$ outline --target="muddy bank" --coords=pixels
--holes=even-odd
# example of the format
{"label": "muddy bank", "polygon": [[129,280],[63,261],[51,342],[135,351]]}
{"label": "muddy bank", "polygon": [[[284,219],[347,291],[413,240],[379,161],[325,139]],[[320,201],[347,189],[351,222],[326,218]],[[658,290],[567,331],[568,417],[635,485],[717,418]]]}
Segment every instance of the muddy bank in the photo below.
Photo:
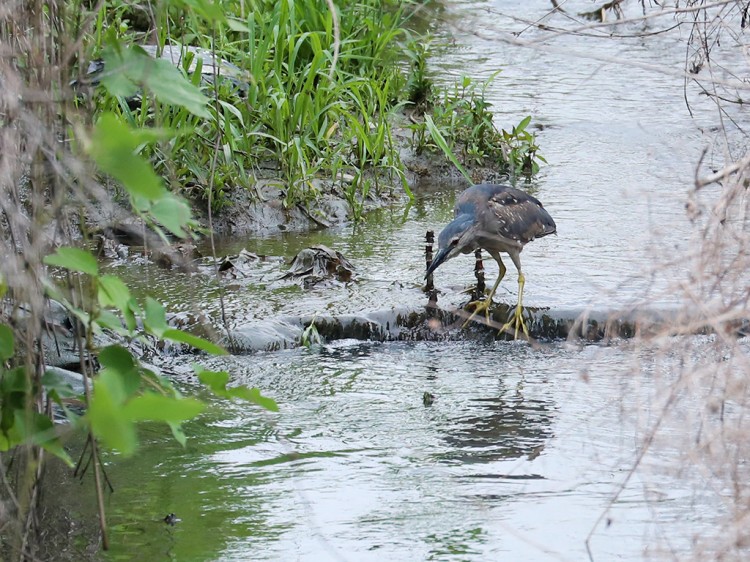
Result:
{"label": "muddy bank", "polygon": [[[317,192],[316,197],[308,203],[286,207],[284,203],[285,189],[278,179],[270,178],[258,180],[253,190],[235,188],[227,196],[228,205],[214,214],[210,223],[205,205],[194,203],[201,226],[223,236],[234,235],[270,235],[282,232],[297,232],[338,226],[352,221],[354,217],[352,207],[345,193],[353,179],[346,175],[339,181],[315,179],[310,182],[313,190]],[[393,134],[400,147],[404,175],[411,190],[418,191],[423,184],[459,184],[468,187],[468,182],[442,154],[427,153],[417,154],[408,147],[410,134],[407,130],[399,130]],[[380,190],[371,190],[364,200],[357,194],[357,203],[362,205],[363,215],[408,198],[402,187],[394,178],[380,179]],[[491,168],[465,164],[475,183],[490,182],[508,182],[508,175]]]}
{"label": "muddy bank", "polygon": [[[201,227],[220,236],[271,235],[283,232],[301,232],[339,226],[352,221],[354,217],[351,202],[346,195],[354,178],[345,173],[337,180],[318,178],[309,181],[309,188],[314,194],[306,204],[285,205],[286,188],[283,181],[276,176],[276,170],[272,163],[266,163],[258,173],[259,177],[251,190],[238,186],[226,191],[225,204],[210,217],[204,200],[191,198],[191,206]],[[455,167],[442,153],[416,153],[410,146],[411,131],[401,126],[394,126],[393,137],[398,146],[405,180],[412,191],[417,193],[422,187],[448,184],[468,187],[468,182]],[[142,222],[133,216],[127,208],[109,202],[87,211],[87,225],[90,230],[131,245],[159,248],[165,245],[155,234],[145,229]],[[380,177],[377,182],[378,188],[370,190],[364,200],[357,189],[356,201],[362,208],[363,215],[404,200],[408,197],[397,177]],[[465,167],[475,183],[506,183],[510,180],[507,174],[497,169],[464,162]]]}
{"label": "muddy bank", "polygon": [[[287,208],[284,203],[285,191],[278,180],[266,179],[257,182],[253,191],[237,187],[228,194],[228,206],[213,215],[211,224],[205,207],[197,210],[199,221],[203,227],[223,236],[232,235],[266,235],[289,231],[303,231],[330,227],[346,223],[352,219],[351,206],[345,196],[345,183],[316,179],[310,183],[319,195],[306,205],[298,204]],[[391,204],[403,195],[397,195],[394,189],[385,189],[379,194],[371,193],[362,204],[365,212]]]}

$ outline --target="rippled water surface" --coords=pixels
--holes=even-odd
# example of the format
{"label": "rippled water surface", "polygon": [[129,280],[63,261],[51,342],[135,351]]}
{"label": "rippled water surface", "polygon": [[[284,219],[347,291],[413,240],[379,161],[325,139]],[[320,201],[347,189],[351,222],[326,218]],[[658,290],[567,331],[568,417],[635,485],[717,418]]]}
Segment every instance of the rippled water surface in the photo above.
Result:
{"label": "rippled water surface", "polygon": [[[280,414],[266,414],[240,404],[215,404],[210,414],[189,425],[190,443],[184,451],[157,427],[148,432],[141,456],[110,467],[117,491],[110,499],[116,558],[150,560],[584,560],[589,546],[596,560],[635,560],[664,551],[686,552],[720,509],[698,493],[691,474],[676,475],[667,468],[679,455],[678,445],[663,444],[635,475],[630,474],[655,392],[648,378],[633,377],[649,360],[627,346],[579,347],[558,344],[538,349],[515,343],[367,343],[342,340],[317,349],[265,353],[214,361],[213,367],[227,368],[239,382],[258,386],[280,403]],[[537,20],[548,14],[548,1],[498,1],[452,2],[429,18],[440,54],[433,65],[436,81],[447,83],[465,73],[482,80],[498,69],[504,70],[487,90],[499,126],[509,128],[529,113],[540,126],[537,139],[549,163],[530,186],[557,221],[559,235],[534,242],[524,252],[527,304],[553,307],[616,306],[648,299],[670,303],[669,282],[679,280],[685,271],[652,267],[689,245],[689,227],[683,204],[702,151],[715,141],[707,131],[714,118],[707,101],[688,91],[695,118],[687,114],[679,72],[686,55],[678,34],[612,39],[565,36],[542,42],[543,50],[520,47],[498,40],[499,34],[516,31],[518,40],[534,42],[542,33],[502,14]],[[448,221],[457,187],[421,185],[415,204],[378,211],[364,224],[315,233],[223,241],[223,251],[248,250],[271,257],[225,297],[233,322],[276,315],[364,311],[422,302],[423,235]],[[359,274],[354,284],[308,291],[279,279],[297,250],[321,242],[346,254]],[[133,274],[177,308],[219,308],[212,282],[195,278],[184,283],[154,268]],[[435,276],[444,306],[458,303],[473,279],[471,258],[449,261]],[[510,272],[497,297],[515,302],[515,276]],[[672,21],[657,20],[620,31],[656,31]],[[171,528],[160,521],[171,511],[183,520]],[[591,2],[568,2],[569,11],[592,9]],[[642,67],[655,63],[676,72],[651,72]],[[546,18],[547,24],[570,25],[562,15]],[[432,406],[422,404],[425,391],[435,396]],[[679,424],[664,431],[681,434]]]}
{"label": "rippled water surface", "polygon": [[[264,414],[240,404],[214,404],[210,414],[186,427],[193,437],[184,451],[161,432],[146,433],[147,445],[139,457],[110,466],[110,476],[118,487],[110,502],[110,518],[116,522],[113,558],[197,560],[447,560],[451,559],[582,560],[587,534],[598,560],[639,559],[647,546],[666,546],[661,533],[669,529],[669,546],[682,550],[701,528],[693,519],[693,505],[702,501],[689,477],[677,478],[659,468],[680,454],[676,447],[661,447],[610,506],[614,493],[625,480],[637,455],[638,418],[649,418],[651,397],[632,380],[627,348],[557,345],[535,350],[524,344],[383,344],[343,341],[314,350],[296,350],[213,361],[212,367],[227,367],[244,383],[266,388],[281,405],[281,414]],[[171,511],[183,520],[170,528],[159,520]],[[431,407],[422,402],[425,391],[435,396]]]}

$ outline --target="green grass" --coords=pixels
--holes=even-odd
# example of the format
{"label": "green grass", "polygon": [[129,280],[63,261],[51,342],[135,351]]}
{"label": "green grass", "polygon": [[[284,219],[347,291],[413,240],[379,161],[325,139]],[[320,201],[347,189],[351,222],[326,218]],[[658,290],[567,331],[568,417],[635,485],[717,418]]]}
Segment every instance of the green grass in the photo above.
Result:
{"label": "green grass", "polygon": [[[172,10],[163,10],[157,17],[172,34],[161,33],[161,44],[189,44],[213,50],[220,56],[243,69],[248,86],[246,96],[240,95],[230,83],[220,81],[216,86],[203,84],[203,92],[212,100],[209,105],[210,119],[199,118],[184,109],[159,101],[147,91],[139,107],[132,109],[122,99],[102,90],[97,100],[96,114],[111,110],[122,115],[135,126],[159,126],[189,132],[144,151],[151,159],[158,174],[166,178],[172,189],[211,203],[216,211],[226,204],[226,195],[230,189],[251,188],[259,174],[279,178],[285,195],[282,203],[288,207],[309,202],[318,195],[311,180],[317,177],[330,178],[367,175],[379,190],[383,178],[403,184],[399,156],[392,142],[391,113],[396,110],[405,91],[406,76],[399,62],[403,42],[413,42],[417,39],[406,31],[407,16],[399,2],[374,0],[337,0],[340,33],[339,54],[335,54],[334,18],[325,0],[247,0],[242,14],[239,2],[219,2],[229,21],[223,25],[211,24],[198,16]],[[122,8],[105,8],[99,20],[118,22],[117,40],[127,43],[141,38],[129,29]],[[96,51],[105,47],[107,34],[97,32],[92,38]],[[189,74],[193,84],[201,85],[199,67]],[[190,68],[188,56],[183,68]]]}
{"label": "green grass", "polygon": [[546,162],[539,150],[534,134],[527,130],[532,118],[528,116],[509,130],[498,129],[494,122],[490,104],[486,99],[486,89],[496,77],[497,73],[480,84],[465,76],[452,87],[442,92],[436,92],[430,82],[424,75],[422,57],[426,56],[425,52],[418,52],[412,57],[414,70],[412,95],[422,100],[421,110],[426,114],[409,126],[412,132],[412,148],[416,153],[429,152],[442,152],[461,169],[460,164],[490,168],[507,174],[511,177],[530,177],[538,172],[540,164]]}
{"label": "green grass", "polygon": [[[186,54],[181,70],[209,99],[208,118],[168,101],[147,86],[137,107],[109,89],[99,88],[93,112],[95,119],[106,111],[121,115],[134,127],[156,126],[183,133],[142,149],[171,189],[219,210],[229,203],[227,195],[235,189],[253,189],[258,178],[278,180],[286,208],[308,204],[320,196],[317,179],[333,180],[350,204],[354,218],[360,218],[366,196],[400,185],[411,197],[392,132],[393,115],[406,107],[414,115],[431,114],[433,126],[420,119],[411,126],[414,151],[446,152],[467,166],[489,167],[514,176],[535,174],[542,161],[527,118],[509,131],[497,129],[485,93],[486,85],[465,78],[450,89],[437,90],[428,75],[429,40],[408,29],[410,2],[371,0],[336,0],[336,18],[325,0],[248,0],[243,3],[225,0],[216,3],[224,18],[210,17],[200,11],[179,9],[179,0],[166,6],[159,3],[155,8],[159,45],[189,45],[202,48],[240,67],[241,92],[229,79],[207,84],[201,77],[201,61],[191,70],[192,54]],[[120,2],[106,2],[87,41],[94,57],[112,46],[148,41],[149,37],[129,27],[130,11]],[[335,21],[341,31],[337,45]],[[183,1],[202,5],[204,0]]]}

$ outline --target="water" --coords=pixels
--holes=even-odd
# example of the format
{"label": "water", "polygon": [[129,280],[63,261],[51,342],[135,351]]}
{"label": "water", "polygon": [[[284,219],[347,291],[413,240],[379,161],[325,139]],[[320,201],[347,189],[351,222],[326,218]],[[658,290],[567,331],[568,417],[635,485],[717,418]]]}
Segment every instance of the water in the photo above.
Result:
{"label": "water", "polygon": [[[191,442],[183,451],[158,427],[147,427],[140,456],[108,467],[117,491],[109,500],[114,560],[584,560],[589,546],[595,560],[638,560],[674,552],[678,558],[691,552],[693,538],[709,533],[723,509],[695,471],[674,471],[681,461],[684,430],[679,412],[659,429],[661,438],[632,473],[646,430],[658,415],[659,396],[649,353],[623,344],[610,347],[467,342],[386,344],[340,341],[312,350],[303,349],[211,360],[209,366],[229,369],[236,382],[257,386],[280,403],[280,414],[268,414],[241,404],[214,403],[210,413],[187,426]],[[708,166],[724,159],[709,127],[716,119],[709,101],[688,90],[693,119],[684,106],[682,79],[673,73],[647,72],[638,64],[660,64],[671,71],[682,68],[686,48],[676,33],[623,39],[584,39],[570,35],[543,42],[544,50],[524,48],[485,38],[525,29],[526,24],[503,17],[502,12],[537,21],[551,6],[543,1],[451,2],[435,26],[436,44],[449,44],[434,65],[436,78],[447,83],[466,72],[479,79],[504,69],[488,91],[499,126],[508,128],[530,113],[539,124],[538,141],[549,163],[530,186],[557,222],[559,235],[533,242],[524,252],[525,304],[555,307],[617,307],[644,301],[663,304],[677,301],[672,284],[683,279],[688,265],[666,268],[658,264],[689,249],[692,231],[683,206],[701,153],[708,146]],[[415,204],[378,211],[363,226],[222,242],[222,251],[248,250],[271,257],[229,289],[225,300],[232,326],[274,315],[359,312],[422,302],[423,234],[448,222],[457,187],[422,185]],[[319,242],[335,248],[352,260],[359,276],[352,284],[306,290],[282,278],[288,260],[300,249]],[[132,274],[178,310],[202,309],[217,315],[217,289],[207,277],[180,281],[176,274],[149,268]],[[458,304],[473,279],[471,258],[456,259],[442,266],[435,276],[443,307]],[[514,302],[516,289],[512,270],[496,297]],[[525,42],[541,40],[541,32],[529,28],[518,37]],[[160,520],[172,511],[182,520],[172,528]],[[591,10],[591,2],[568,2],[565,9]],[[571,51],[588,51],[600,60],[570,56]],[[560,15],[546,19],[549,24],[570,25]],[[422,404],[425,391],[435,395],[433,406]],[[669,22],[653,21],[644,29],[655,30]],[[81,512],[92,498],[80,494]]]}
{"label": "water", "polygon": [[[673,548],[681,549],[701,527],[684,518],[702,498],[693,490],[693,478],[676,479],[658,468],[680,454],[676,446],[661,447],[610,507],[615,492],[628,476],[637,454],[636,437],[642,428],[633,413],[648,414],[652,397],[638,389],[631,376],[628,350],[617,347],[572,347],[561,344],[536,350],[521,344],[383,344],[343,341],[315,350],[297,350],[212,361],[212,366],[228,367],[241,383],[263,387],[280,402],[281,414],[265,414],[240,404],[214,404],[210,413],[186,427],[192,437],[184,450],[155,428],[145,431],[146,446],[137,458],[114,463],[107,469],[118,490],[107,503],[114,526],[112,559],[243,560],[455,560],[470,559],[583,560],[586,536],[592,531],[591,547],[597,559],[640,559],[644,545],[664,545],[660,533],[668,527]],[[172,511],[182,519],[175,527],[166,526],[160,519]],[[423,405],[423,392],[436,396],[432,406]],[[611,524],[598,522],[605,510]]]}

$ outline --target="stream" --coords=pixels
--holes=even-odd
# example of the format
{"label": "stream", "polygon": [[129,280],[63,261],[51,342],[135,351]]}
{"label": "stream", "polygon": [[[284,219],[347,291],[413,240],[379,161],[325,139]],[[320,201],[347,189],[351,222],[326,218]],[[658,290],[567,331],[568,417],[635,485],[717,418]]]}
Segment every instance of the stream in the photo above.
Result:
{"label": "stream", "polygon": [[[346,560],[588,560],[637,560],[687,555],[695,538],[712,531],[724,508],[695,472],[680,466],[683,427],[679,415],[664,421],[660,437],[633,472],[642,440],[661,405],[657,374],[668,377],[654,351],[623,340],[607,345],[555,341],[538,346],[506,341],[382,342],[342,339],[317,346],[205,359],[208,367],[228,370],[236,383],[256,386],[279,403],[280,412],[274,415],[240,403],[212,401],[209,412],[186,426],[188,445],[183,450],[161,426],[146,426],[138,456],[109,463],[107,471],[117,491],[107,499],[113,550],[102,557],[113,560]],[[435,80],[446,85],[467,73],[479,81],[502,69],[487,91],[499,127],[508,128],[532,114],[541,151],[548,163],[528,186],[557,222],[558,234],[533,242],[523,252],[526,306],[612,310],[644,303],[669,306],[681,302],[675,287],[686,275],[686,264],[669,262],[688,249],[692,228],[685,212],[685,199],[704,147],[708,166],[721,163],[720,149],[714,154],[716,112],[710,101],[687,89],[694,117],[687,112],[681,76],[644,70],[640,65],[658,64],[673,70],[683,69],[686,45],[677,32],[630,38],[558,36],[534,50],[491,39],[493,32],[520,32],[519,40],[537,41],[548,35],[502,13],[536,21],[548,14],[551,4],[541,0],[451,1],[428,17],[438,54],[431,62]],[[346,314],[423,305],[424,234],[449,222],[455,197],[465,184],[417,185],[415,200],[370,213],[364,223],[311,232],[218,241],[221,255],[246,250],[264,257],[250,274],[229,284],[222,302],[232,328],[281,315]],[[216,318],[221,308],[216,286],[208,276],[184,276],[154,266],[112,265],[111,270],[167,303],[171,312],[203,311]],[[342,252],[356,269],[354,282],[306,288],[282,277],[298,250],[320,243]],[[463,291],[473,285],[473,259],[469,256],[448,262],[434,274],[440,306],[449,309],[467,301]],[[90,514],[94,501],[87,485],[70,501],[72,514]],[[517,290],[515,271],[511,267],[495,299],[515,304]],[[175,380],[191,391],[190,356],[174,359]],[[617,28],[622,34],[661,29],[674,22],[664,18]],[[569,12],[591,10],[591,2],[565,2]],[[559,13],[545,18],[548,24],[572,25]],[[488,282],[494,281],[497,266],[486,260]],[[169,512],[181,519],[173,527],[162,522]],[[423,403],[424,393],[434,395],[434,404]],[[597,60],[575,55],[589,51]]]}

